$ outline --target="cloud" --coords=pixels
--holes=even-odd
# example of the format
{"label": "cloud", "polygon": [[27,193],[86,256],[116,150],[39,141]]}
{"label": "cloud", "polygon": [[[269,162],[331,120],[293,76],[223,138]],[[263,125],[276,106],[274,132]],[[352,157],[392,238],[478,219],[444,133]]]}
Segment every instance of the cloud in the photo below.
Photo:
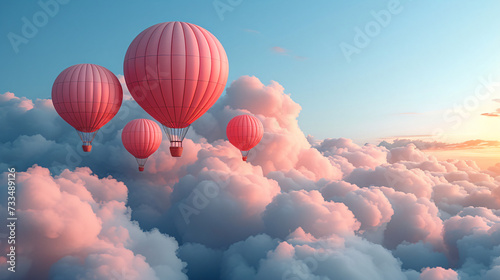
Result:
{"label": "cloud", "polygon": [[185,243],[179,250],[179,256],[184,262],[188,263],[187,270],[187,274],[190,280],[200,280],[207,279],[207,276],[209,276],[213,279],[220,279],[220,270],[223,252],[222,250],[218,250],[209,248],[201,244],[197,243]]}
{"label": "cloud", "polygon": [[473,149],[471,148],[478,149],[492,147],[496,147],[500,145],[500,141],[493,141],[481,140],[477,139],[479,140],[471,140],[460,143],[452,144],[448,144],[447,149]]}
{"label": "cloud", "polygon": [[393,255],[401,260],[403,269],[412,269],[416,271],[420,271],[431,266],[438,266],[447,268],[449,267],[449,263],[445,253],[436,251],[431,244],[420,241],[416,243],[404,242],[399,244],[393,252]]}
{"label": "cloud", "polygon": [[294,55],[291,51],[282,47],[276,46],[275,46],[271,48],[271,51],[276,54],[287,56],[291,56],[294,59],[298,61],[303,61],[308,59],[307,57],[298,55]]}
{"label": "cloud", "polygon": [[117,77],[122,87],[123,91],[123,100],[133,100],[133,98],[130,93],[130,92],[127,87],[124,75],[117,75]]}
{"label": "cloud", "polygon": [[[495,110],[497,111],[490,113],[484,113],[480,114],[483,116],[494,117],[499,117],[500,115],[500,108],[498,109]],[[500,102],[500,99],[493,99],[493,101],[498,102]]]}
{"label": "cloud", "polygon": [[484,116],[493,117],[499,117],[500,115],[497,113],[483,113],[480,115]]}
{"label": "cloud", "polygon": [[426,171],[416,168],[409,168],[403,164],[399,163],[393,163],[395,164],[378,166],[374,169],[360,168],[356,169],[345,178],[345,180],[360,187],[381,186],[386,186],[398,191],[404,192],[419,197],[425,197],[430,198],[433,190],[433,185],[442,182],[442,178],[435,176],[427,176]]}
{"label": "cloud", "polygon": [[272,239],[266,235],[251,237],[244,241],[239,242],[233,245],[225,252],[222,265],[223,269],[222,279],[320,279],[324,278],[333,279],[407,279],[398,262],[389,251],[380,246],[354,236],[344,238],[336,237],[331,237],[319,240],[312,237],[302,229],[298,228],[285,240]]}
{"label": "cloud", "polygon": [[346,194],[343,198],[338,198],[334,201],[342,202],[352,211],[358,221],[361,223],[360,230],[365,231],[375,230],[385,225],[390,222],[394,214],[394,210],[389,200],[381,190],[377,188],[360,188]]}
{"label": "cloud", "polygon": [[[276,181],[264,177],[260,167],[251,165],[241,161],[241,156],[235,152],[231,153],[221,151],[221,149],[230,150],[231,146],[227,141],[220,145],[199,154],[198,162],[190,166],[190,172],[173,186],[173,191],[170,197],[171,206],[165,214],[164,220],[168,222],[165,226],[165,231],[177,237],[183,242],[198,242],[213,248],[226,247],[235,242],[262,231],[264,226],[261,216],[266,207],[279,192],[279,186]],[[222,156],[226,153],[230,156]],[[217,217],[216,221],[212,217]]]}
{"label": "cloud", "polygon": [[282,47],[276,46],[272,47],[271,49],[274,53],[283,54],[287,54],[289,51],[286,49]]}
{"label": "cloud", "polygon": [[437,267],[431,268],[428,267],[423,270],[420,276],[420,280],[458,280],[458,274],[454,271],[451,269],[445,269],[441,267]]}
{"label": "cloud", "polygon": [[495,264],[492,260],[498,256],[498,247],[500,244],[500,227],[497,220],[498,213],[494,214],[495,218],[493,221],[489,219],[490,213],[486,213],[492,210],[471,212],[460,214],[450,218],[444,222],[444,232],[443,237],[449,253],[450,264],[455,267],[461,267],[466,274],[475,274],[479,271],[483,273],[490,268],[494,268]]}
{"label": "cloud", "polygon": [[[50,274],[52,279],[79,279],[83,278],[102,279],[109,279],[109,273],[121,274],[123,269],[130,279],[155,279],[170,277],[177,279],[187,279],[182,271],[185,265],[175,254],[178,247],[176,240],[155,230],[148,232],[141,230],[138,225],[130,220],[130,209],[125,206],[127,190],[125,185],[110,177],[100,179],[87,168],[78,168],[74,171],[65,170],[59,176],[52,176],[47,168],[35,166],[24,172],[17,173],[16,180],[18,187],[16,197],[18,202],[16,212],[18,219],[16,250],[25,259],[18,261],[18,272],[15,276],[16,279],[43,279]],[[9,273],[6,268],[7,263],[2,262],[2,273]],[[8,245],[4,243],[0,246],[4,252]]]}
{"label": "cloud", "polygon": [[227,90],[227,94],[212,108],[207,112],[206,116],[193,124],[195,132],[211,142],[221,139],[226,139],[225,128],[230,119],[236,115],[249,112],[253,114],[264,124],[264,135],[262,141],[249,153],[249,161],[256,165],[261,166],[265,175],[274,171],[288,172],[294,169],[309,179],[316,180],[323,178],[333,179],[342,177],[340,166],[332,163],[311,146],[299,126],[297,118],[301,109],[300,105],[294,102],[290,95],[286,94],[283,87],[273,80],[269,85],[265,85],[255,77],[244,76],[233,82]]}
{"label": "cloud", "polygon": [[500,141],[495,141],[481,140],[479,139],[466,141],[459,143],[448,143],[433,141],[433,142],[422,140],[400,139],[396,139],[391,143],[383,141],[378,145],[385,147],[389,149],[400,147],[404,147],[409,144],[413,144],[417,148],[421,150],[452,150],[475,149],[480,149],[500,146]]}
{"label": "cloud", "polygon": [[339,235],[353,234],[354,231],[359,229],[360,224],[345,204],[325,201],[321,193],[314,190],[309,192],[303,191],[293,191],[278,195],[267,207],[262,218],[266,226],[267,232],[274,237],[285,238],[289,233],[295,231],[299,226],[316,237],[326,237],[334,234]]}
{"label": "cloud", "polygon": [[14,93],[10,92],[5,92],[4,94],[0,94],[0,102],[4,102],[6,103],[11,100],[19,102],[18,103],[18,108],[26,111],[31,110],[34,106],[33,101],[24,97],[20,98],[16,96],[15,95]]}
{"label": "cloud", "polygon": [[385,231],[383,244],[388,248],[394,249],[400,244],[404,242],[416,243],[422,241],[432,244],[438,250],[443,249],[442,239],[443,223],[439,216],[439,210],[428,198],[424,197],[419,198],[412,194],[408,194],[396,191],[390,188],[383,188],[381,189],[388,198],[391,203],[394,210],[394,214],[387,226]]}
{"label": "cloud", "polygon": [[[183,158],[172,158],[168,151],[169,143],[166,139],[148,161],[144,173],[137,172],[135,160],[122,146],[120,136],[122,127],[131,119],[149,116],[131,99],[125,100],[119,113],[97,134],[91,153],[82,153],[80,140],[73,129],[56,115],[50,100],[29,100],[8,92],[0,95],[0,115],[4,125],[0,140],[0,168],[17,167],[18,175],[19,224],[18,278],[37,276],[55,279],[128,279],[188,279],[316,279],[342,277],[346,279],[411,279],[458,276],[462,279],[497,279],[500,272],[500,170],[498,166],[482,171],[472,160],[440,160],[424,151],[435,149],[485,148],[499,145],[494,141],[475,140],[455,144],[404,139],[381,145],[358,145],[346,138],[318,140],[304,134],[297,122],[301,108],[278,82],[264,84],[256,77],[242,76],[230,84],[226,93],[204,116],[194,123],[185,141]],[[231,118],[242,113],[254,114],[263,124],[265,132],[262,141],[251,151],[248,162],[241,161],[240,152],[226,140],[225,127]],[[0,267],[6,272],[7,259],[0,256]],[[7,202],[6,193],[0,193],[0,199]],[[6,211],[6,203],[0,203],[0,211]],[[5,252],[6,243],[0,245]]]}
{"label": "cloud", "polygon": [[361,147],[353,143],[351,139],[340,138],[338,139],[326,139],[318,143],[313,143],[313,146],[325,156],[344,158],[356,168],[364,167],[369,168],[373,168],[387,162],[387,149],[381,149],[371,144],[367,144]]}

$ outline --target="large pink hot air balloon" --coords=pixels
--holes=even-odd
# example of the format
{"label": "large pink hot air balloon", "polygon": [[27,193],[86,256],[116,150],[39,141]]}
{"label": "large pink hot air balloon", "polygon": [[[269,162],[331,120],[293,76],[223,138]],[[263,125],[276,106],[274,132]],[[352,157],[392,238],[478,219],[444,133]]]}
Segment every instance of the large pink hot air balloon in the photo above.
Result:
{"label": "large pink hot air balloon", "polygon": [[177,157],[182,155],[182,142],[191,123],[205,113],[217,100],[223,91],[227,81],[228,73],[228,63],[226,54],[220,42],[208,31],[196,25],[183,22],[166,22],[149,27],[136,37],[127,50],[124,62],[124,74],[127,85],[133,97],[144,110],[163,125],[171,143],[170,149],[172,156]]}
{"label": "large pink hot air balloon", "polygon": [[153,121],[146,119],[135,119],[126,124],[122,132],[122,142],[127,151],[131,153],[136,159],[139,166],[139,171],[144,171],[144,166],[149,156],[153,154],[160,146],[162,139],[162,133],[160,127]]}
{"label": "large pink hot air balloon", "polygon": [[114,74],[107,69],[101,66],[92,64],[78,64],[69,67],[60,73],[53,84],[52,91],[52,101],[56,111],[65,121],[76,129],[83,143],[82,147],[85,152],[91,152],[91,144],[98,130],[116,115],[122,103],[123,95],[122,88],[119,81]]}
{"label": "large pink hot air balloon", "polygon": [[243,161],[246,161],[249,151],[259,143],[263,136],[264,129],[262,124],[259,119],[253,116],[249,115],[240,115],[233,118],[228,124],[226,130],[227,137],[231,144],[232,144],[241,151]]}

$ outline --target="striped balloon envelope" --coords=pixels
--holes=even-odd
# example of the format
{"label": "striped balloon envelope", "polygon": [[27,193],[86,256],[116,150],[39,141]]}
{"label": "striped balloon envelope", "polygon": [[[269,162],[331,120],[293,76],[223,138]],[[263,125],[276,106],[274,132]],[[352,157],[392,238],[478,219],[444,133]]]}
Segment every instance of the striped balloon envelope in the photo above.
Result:
{"label": "striped balloon envelope", "polygon": [[162,133],[160,127],[153,121],[146,119],[135,119],[126,124],[122,132],[122,142],[127,151],[135,157],[139,166],[139,171],[144,171],[144,167],[148,158],[158,149],[162,141]]}
{"label": "striped balloon envelope", "polygon": [[83,143],[82,147],[85,152],[91,152],[91,144],[98,130],[112,119],[117,113],[122,105],[123,95],[121,84],[115,75],[110,71],[102,66],[91,64],[78,64],[69,67],[61,72],[56,79],[52,88],[52,100],[54,107],[57,112],[65,121],[76,129]]}
{"label": "striped balloon envelope", "polygon": [[246,161],[248,156],[249,151],[258,144],[261,140],[263,136],[264,131],[263,126],[259,119],[254,116],[248,115],[239,115],[230,120],[226,128],[226,132],[229,142],[241,151],[243,161]]}
{"label": "striped balloon envelope", "polygon": [[146,112],[163,125],[171,143],[170,151],[173,157],[182,156],[182,142],[191,124],[206,112],[217,100],[224,90],[228,76],[228,60],[224,49],[216,37],[203,28],[193,24],[184,22],[165,22],[149,27],[138,35],[131,43],[126,53],[124,63],[124,74],[127,86],[133,98]]}

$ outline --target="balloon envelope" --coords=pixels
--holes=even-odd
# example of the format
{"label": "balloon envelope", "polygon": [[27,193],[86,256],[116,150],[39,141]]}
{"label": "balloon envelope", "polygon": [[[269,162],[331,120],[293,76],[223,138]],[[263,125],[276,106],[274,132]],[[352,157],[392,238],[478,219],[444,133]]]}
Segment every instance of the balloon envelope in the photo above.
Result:
{"label": "balloon envelope", "polygon": [[262,124],[259,119],[253,116],[249,115],[240,115],[233,118],[228,124],[226,130],[227,137],[231,144],[232,144],[241,151],[242,151],[243,159],[245,162],[249,151],[259,143],[263,136],[264,129]]}
{"label": "balloon envelope", "polygon": [[126,82],[132,96],[144,110],[163,125],[174,149],[178,152],[182,145],[182,141],[190,124],[200,117],[215,103],[222,93],[226,84],[228,75],[228,60],[224,49],[216,37],[206,30],[196,25],[183,22],[166,22],[149,27],[137,36],[130,45],[126,53],[124,63],[124,74]]}
{"label": "balloon envelope", "polygon": [[123,95],[122,88],[119,81],[114,74],[107,69],[101,66],[92,64],[78,64],[69,67],[60,73],[53,84],[52,91],[52,101],[57,112],[65,121],[76,129],[82,139],[84,151],[90,151],[91,143],[96,132],[116,115],[122,103]]}
{"label": "balloon envelope", "polygon": [[159,147],[162,141],[162,133],[160,127],[153,121],[146,119],[135,119],[126,124],[122,132],[122,142],[127,151],[133,155],[137,159],[139,166],[139,170],[143,172],[147,158],[155,152]]}

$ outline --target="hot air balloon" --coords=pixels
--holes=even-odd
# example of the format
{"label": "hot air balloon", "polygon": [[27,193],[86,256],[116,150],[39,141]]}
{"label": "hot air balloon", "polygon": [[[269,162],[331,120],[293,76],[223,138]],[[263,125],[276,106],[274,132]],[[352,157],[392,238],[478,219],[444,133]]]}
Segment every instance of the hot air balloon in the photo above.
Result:
{"label": "hot air balloon", "polygon": [[241,151],[243,161],[246,161],[249,151],[259,143],[263,136],[264,129],[262,124],[259,119],[253,116],[249,115],[240,115],[233,118],[227,125],[226,132],[229,142]]}
{"label": "hot air balloon", "polygon": [[135,119],[126,124],[122,132],[122,142],[127,151],[135,157],[139,166],[139,171],[144,171],[144,166],[149,156],[153,154],[160,146],[162,139],[162,135],[161,128],[153,121],[146,119]]}
{"label": "hot air balloon", "polygon": [[137,36],[130,45],[126,53],[124,63],[124,74],[127,86],[131,94],[136,101],[146,112],[163,125],[171,143],[170,151],[172,156],[179,157],[182,153],[182,142],[189,128],[190,124],[204,114],[217,100],[223,91],[227,81],[228,73],[228,63],[226,54],[224,49],[216,37],[206,30],[196,25],[183,22],[166,22],[149,27]]}
{"label": "hot air balloon", "polygon": [[122,103],[123,95],[122,88],[119,81],[114,74],[107,69],[101,66],[92,64],[78,64],[69,67],[60,73],[53,84],[52,91],[52,100],[54,107],[57,112],[65,121],[76,129],[83,143],[82,147],[85,152],[91,152],[91,144],[98,130],[116,115]]}

